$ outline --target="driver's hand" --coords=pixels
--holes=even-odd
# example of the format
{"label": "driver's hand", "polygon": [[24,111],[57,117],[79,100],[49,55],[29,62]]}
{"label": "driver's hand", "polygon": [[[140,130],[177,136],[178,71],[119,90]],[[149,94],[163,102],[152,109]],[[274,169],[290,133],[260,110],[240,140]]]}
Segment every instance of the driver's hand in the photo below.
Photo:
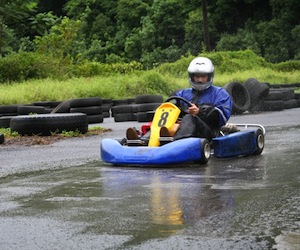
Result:
{"label": "driver's hand", "polygon": [[192,107],[191,105],[188,109],[189,114],[194,115],[192,116],[197,116],[199,113],[199,109],[196,105],[191,103]]}

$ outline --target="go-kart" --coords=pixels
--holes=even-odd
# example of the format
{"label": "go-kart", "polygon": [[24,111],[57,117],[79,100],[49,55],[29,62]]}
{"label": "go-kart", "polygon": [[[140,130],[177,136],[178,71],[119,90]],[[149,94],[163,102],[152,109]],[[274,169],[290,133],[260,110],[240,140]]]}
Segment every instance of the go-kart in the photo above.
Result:
{"label": "go-kart", "polygon": [[[150,136],[147,141],[140,139],[129,140],[127,139],[111,139],[107,138],[102,140],[100,144],[100,151],[101,159],[105,162],[117,165],[163,165],[192,162],[202,164],[206,164],[212,155],[219,158],[226,157],[232,157],[244,155],[256,155],[261,154],[264,148],[264,142],[265,130],[263,126],[258,124],[232,124],[226,125],[222,128],[218,137],[214,138],[210,142],[204,138],[186,138],[174,141],[172,137],[160,137],[160,131],[162,127],[166,127],[171,133],[173,129],[180,121],[179,115],[187,112],[187,107],[192,104],[184,98],[175,96],[171,96],[155,110],[154,116],[152,122],[142,126],[141,132],[144,134],[150,131]],[[176,101],[175,104],[170,101]]]}

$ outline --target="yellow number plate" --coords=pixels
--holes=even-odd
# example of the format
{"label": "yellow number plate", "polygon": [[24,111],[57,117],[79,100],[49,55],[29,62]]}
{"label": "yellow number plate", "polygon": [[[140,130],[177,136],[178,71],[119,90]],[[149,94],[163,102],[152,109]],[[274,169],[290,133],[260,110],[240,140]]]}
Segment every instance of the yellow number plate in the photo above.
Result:
{"label": "yellow number plate", "polygon": [[160,128],[164,126],[168,128],[169,129],[175,124],[181,111],[178,107],[170,102],[165,102],[167,103],[163,103],[156,109],[154,117],[150,128],[151,132],[150,138],[148,146],[153,147],[159,146],[160,144],[159,140],[160,136]]}

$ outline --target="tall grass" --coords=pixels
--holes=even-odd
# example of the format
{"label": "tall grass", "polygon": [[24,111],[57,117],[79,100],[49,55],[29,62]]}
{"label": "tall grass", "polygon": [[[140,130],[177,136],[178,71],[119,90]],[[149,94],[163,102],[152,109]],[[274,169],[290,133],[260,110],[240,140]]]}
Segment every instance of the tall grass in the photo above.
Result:
{"label": "tall grass", "polygon": [[[37,101],[60,101],[75,98],[80,98],[98,96],[104,98],[119,99],[132,97],[142,94],[160,94],[166,97],[175,89],[184,88],[189,86],[187,75],[187,68],[189,63],[193,58],[189,57],[187,58],[182,58],[176,62],[163,64],[155,69],[149,70],[139,70],[124,74],[118,73],[107,76],[77,77],[70,78],[66,80],[61,80],[49,78],[34,80],[30,80],[18,83],[0,84],[0,104],[28,104]],[[214,84],[219,86],[223,86],[227,83],[233,81],[245,82],[249,78],[253,77],[262,82],[267,82],[272,84],[281,83],[294,83],[299,82],[300,72],[299,62],[294,62],[291,64],[275,65],[268,63],[260,57],[248,51],[242,52],[224,52],[205,54],[204,56],[210,57],[216,66]]]}

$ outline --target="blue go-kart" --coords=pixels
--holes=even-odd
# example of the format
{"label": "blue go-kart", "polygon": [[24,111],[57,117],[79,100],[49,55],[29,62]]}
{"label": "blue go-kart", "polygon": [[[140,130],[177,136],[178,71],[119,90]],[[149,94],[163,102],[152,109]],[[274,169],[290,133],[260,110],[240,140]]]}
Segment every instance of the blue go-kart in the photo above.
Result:
{"label": "blue go-kart", "polygon": [[[169,98],[156,109],[152,122],[143,126],[142,131],[151,130],[149,141],[145,142],[145,140],[139,139],[132,140],[122,139],[103,139],[100,144],[100,153],[102,161],[115,165],[141,165],[139,166],[155,165],[159,166],[193,162],[193,163],[206,164],[212,155],[218,158],[224,158],[251,155],[257,155],[261,154],[264,148],[265,140],[265,129],[262,125],[256,124],[227,124],[222,128],[219,136],[215,138],[210,142],[204,138],[187,138],[173,141],[171,137],[160,137],[160,131],[161,127],[166,127],[170,133],[170,135],[174,135],[175,129],[180,124],[179,116],[181,112],[186,112],[186,105],[191,105],[188,101],[181,97],[173,96]],[[173,104],[170,100],[177,100],[177,105]],[[184,102],[185,106],[180,104]]]}

